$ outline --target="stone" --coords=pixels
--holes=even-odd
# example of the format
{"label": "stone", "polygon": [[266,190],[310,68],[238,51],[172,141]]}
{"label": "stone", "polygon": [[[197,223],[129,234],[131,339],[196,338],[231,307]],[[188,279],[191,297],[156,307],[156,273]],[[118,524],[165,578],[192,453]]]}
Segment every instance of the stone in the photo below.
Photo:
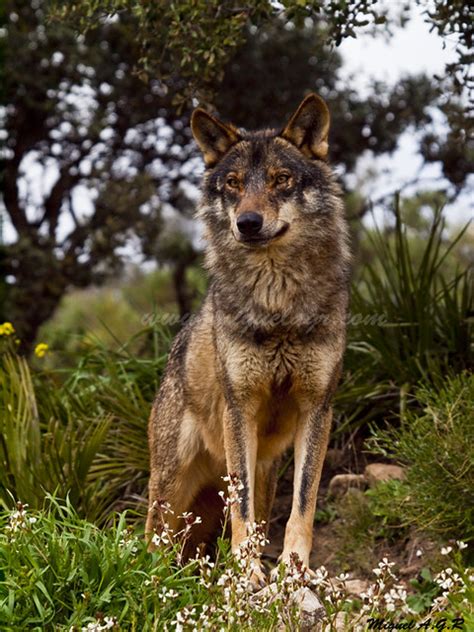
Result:
{"label": "stone", "polygon": [[338,474],[333,477],[329,483],[328,494],[329,497],[341,497],[347,492],[349,488],[356,488],[360,489],[365,486],[366,482],[364,475],[350,474]]}
{"label": "stone", "polygon": [[366,592],[369,586],[369,582],[364,580],[356,579],[345,580],[344,585],[345,589],[349,595],[360,597],[360,593]]}
{"label": "stone", "polygon": [[314,630],[318,622],[322,620],[326,613],[325,609],[321,602],[314,592],[309,587],[302,587],[297,590],[292,597],[292,601],[298,606],[301,616],[299,629],[303,632]]}
{"label": "stone", "polygon": [[[301,632],[307,632],[314,631],[318,623],[325,617],[326,613],[325,608],[315,593],[309,587],[301,587],[291,595],[290,601],[298,607],[300,617],[298,629]],[[277,582],[273,582],[254,594],[250,599],[251,602],[265,602],[270,604],[275,600],[279,593]],[[287,628],[284,626],[278,629],[282,631]]]}
{"label": "stone", "polygon": [[379,463],[373,463],[366,466],[364,473],[365,478],[369,486],[373,487],[378,483],[390,480],[404,480],[406,476],[404,468],[400,466],[391,464]]}

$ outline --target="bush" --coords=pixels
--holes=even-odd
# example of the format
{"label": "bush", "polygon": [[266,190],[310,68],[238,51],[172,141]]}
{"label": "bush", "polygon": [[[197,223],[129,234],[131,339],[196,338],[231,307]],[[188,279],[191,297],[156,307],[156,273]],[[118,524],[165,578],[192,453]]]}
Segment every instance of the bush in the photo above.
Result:
{"label": "bush", "polygon": [[439,390],[430,386],[421,387],[415,394],[424,412],[408,409],[402,416],[401,424],[398,428],[390,427],[384,430],[376,430],[370,445],[378,452],[405,465],[407,469],[407,478],[404,484],[405,494],[402,500],[401,510],[407,521],[423,530],[445,538],[452,537],[468,541],[474,540],[474,461],[473,457],[474,429],[472,414],[474,398],[474,375],[465,373],[446,380]]}
{"label": "bush", "polygon": [[250,580],[255,552],[262,542],[263,530],[258,528],[250,535],[239,559],[229,553],[229,545],[220,539],[214,563],[207,557],[200,557],[184,563],[178,560],[188,533],[185,528],[172,545],[166,542],[163,533],[158,551],[149,554],[143,536],[126,525],[127,514],[117,515],[111,525],[103,530],[79,517],[68,502],[62,504],[49,497],[46,510],[33,512],[20,505],[12,513],[0,515],[0,629],[12,632],[25,629],[66,631],[93,630],[230,630],[301,630],[302,617],[295,606],[295,598],[299,591],[309,587],[318,591],[325,611],[325,624],[332,629],[339,629],[343,617],[345,630],[365,629],[368,616],[391,621],[394,611],[417,628],[429,617],[435,627],[441,629],[444,622],[452,626],[462,618],[468,630],[474,622],[472,607],[474,592],[459,551],[451,549],[452,555],[444,560],[450,566],[435,575],[425,574],[426,582],[411,582],[415,591],[405,589],[392,562],[385,558],[375,567],[373,581],[357,600],[346,592],[344,582],[347,576],[329,577],[327,570],[321,566],[311,578],[296,560],[291,561],[287,575],[280,566],[275,590],[266,589],[250,597]]}
{"label": "bush", "polygon": [[[14,353],[12,340],[0,355],[0,451],[0,506],[10,507],[18,500],[40,509],[46,493],[54,493],[63,500],[68,495],[75,508],[82,515],[103,524],[114,509],[131,499],[135,508],[143,497],[148,477],[147,423],[152,401],[158,387],[169,344],[168,332],[159,326],[151,326],[140,331],[114,352],[98,341],[79,357],[75,368],[51,370],[31,370],[26,360]],[[146,349],[136,356],[131,350]]]}
{"label": "bush", "polygon": [[18,356],[6,352],[0,359],[0,464],[0,507],[11,507],[16,498],[37,508],[42,506],[45,494],[55,492],[64,498],[68,493],[73,503],[92,518],[97,517],[108,497],[99,481],[89,479],[91,464],[97,456],[110,426],[111,416],[105,413],[92,415],[88,409],[83,397],[71,395],[65,400],[58,392],[55,384],[50,380],[43,380],[39,388],[35,384],[27,362]]}
{"label": "bush", "polygon": [[474,292],[471,272],[467,269],[453,273],[453,265],[445,263],[463,235],[463,230],[447,245],[444,238],[445,224],[440,210],[436,212],[427,237],[423,244],[411,237],[401,220],[397,200],[395,204],[396,223],[390,239],[378,229],[368,234],[375,257],[373,261],[362,267],[359,277],[353,282],[351,307],[352,319],[348,333],[348,345],[345,361],[346,373],[336,397],[336,403],[342,414],[336,429],[340,433],[371,421],[385,419],[392,413],[392,420],[408,402],[416,403],[412,392],[420,380],[438,384],[448,371],[458,372],[472,367],[472,315],[474,308]]}
{"label": "bush", "polygon": [[[125,513],[105,531],[79,518],[69,503],[65,505],[52,501],[47,511],[30,513],[20,506],[16,512],[0,519],[0,629],[5,630],[36,629],[79,630],[90,623],[93,630],[106,629],[106,622],[120,623],[120,629],[141,630],[162,630],[165,622],[169,624],[179,609],[203,598],[207,593],[196,584],[195,563],[181,569],[176,566],[173,553],[166,549],[152,555],[147,553],[145,542],[126,528]],[[171,590],[168,600],[163,596]]]}

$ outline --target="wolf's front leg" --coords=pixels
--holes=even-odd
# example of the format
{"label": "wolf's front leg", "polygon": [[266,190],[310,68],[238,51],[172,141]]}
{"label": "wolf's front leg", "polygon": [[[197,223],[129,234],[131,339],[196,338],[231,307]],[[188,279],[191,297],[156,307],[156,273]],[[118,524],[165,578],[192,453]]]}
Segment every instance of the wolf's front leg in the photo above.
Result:
{"label": "wolf's front leg", "polygon": [[224,444],[228,475],[236,475],[242,487],[239,491],[240,502],[233,503],[231,507],[232,541],[232,551],[236,551],[241,543],[246,539],[249,525],[255,521],[255,476],[257,449],[257,429],[255,424],[250,423],[252,411],[249,405],[243,409],[232,403],[226,407],[224,415]]}
{"label": "wolf's front leg", "polygon": [[294,476],[292,510],[286,527],[283,552],[280,559],[285,563],[289,562],[291,553],[296,553],[305,566],[309,566],[309,561],[312,545],[312,538],[314,518],[318,489],[330,432],[332,417],[332,409],[327,405],[322,404],[309,410],[300,419],[296,433],[294,451]]}
{"label": "wolf's front leg", "polygon": [[[257,429],[254,417],[256,408],[250,401],[239,407],[232,403],[227,405],[224,415],[224,443],[228,475],[237,475],[241,488],[238,492],[240,502],[231,503],[231,511],[232,550],[235,554],[247,538],[250,526],[255,522],[255,486],[257,447]],[[265,576],[261,567],[259,560],[254,560],[254,568],[251,578],[252,588],[257,589],[265,584]]]}

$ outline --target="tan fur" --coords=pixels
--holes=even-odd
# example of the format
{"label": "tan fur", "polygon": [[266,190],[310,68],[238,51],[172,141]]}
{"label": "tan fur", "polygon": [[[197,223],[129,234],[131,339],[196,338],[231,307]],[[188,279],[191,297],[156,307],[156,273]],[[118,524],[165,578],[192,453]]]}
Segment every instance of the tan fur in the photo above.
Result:
{"label": "tan fur", "polygon": [[[147,535],[160,529],[160,516],[156,509],[157,500],[168,500],[174,509],[173,528],[179,528],[178,514],[202,506],[211,490],[223,489],[222,475],[236,473],[244,483],[242,503],[232,510],[232,549],[236,550],[247,534],[250,522],[269,519],[275,491],[278,462],[286,449],[295,446],[295,468],[293,504],[286,531],[282,559],[287,562],[294,551],[308,565],[317,492],[331,424],[331,398],[338,382],[344,349],[350,255],[340,193],[328,164],[308,157],[302,138],[309,139],[322,155],[330,121],[320,99],[314,95],[304,101],[282,134],[268,132],[249,134],[223,124],[201,110],[193,117],[193,132],[212,167],[206,172],[200,215],[207,227],[206,265],[212,278],[210,288],[200,312],[184,327],[174,342],[164,379],[150,416],[149,435],[151,465]],[[241,236],[237,221],[242,214],[257,210],[263,218],[261,245],[254,246]],[[209,513],[202,518],[215,522],[220,506],[209,500]],[[297,134],[299,141],[291,142],[292,134]]]}

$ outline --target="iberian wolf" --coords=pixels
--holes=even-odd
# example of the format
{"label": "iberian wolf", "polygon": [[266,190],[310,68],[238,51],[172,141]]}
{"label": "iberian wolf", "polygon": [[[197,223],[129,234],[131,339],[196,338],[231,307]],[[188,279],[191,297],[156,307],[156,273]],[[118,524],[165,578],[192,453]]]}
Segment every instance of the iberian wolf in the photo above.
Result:
{"label": "iberian wolf", "polygon": [[[269,521],[281,455],[292,445],[294,449],[294,482],[292,507],[286,529],[281,560],[287,563],[294,552],[305,565],[309,564],[317,493],[331,426],[331,400],[339,380],[345,344],[351,259],[341,191],[327,162],[330,115],[325,102],[314,93],[307,96],[282,130],[246,131],[224,123],[200,108],[194,111],[191,121],[192,133],[203,154],[206,167],[198,216],[205,224],[207,243],[205,262],[211,283],[201,309],[181,330],[173,344],[164,378],[152,409],[149,425],[151,468],[147,530],[148,537],[162,527],[161,501],[167,500],[174,513],[165,517],[171,528],[177,530],[182,512],[195,511],[204,521],[197,530],[196,541],[205,539],[215,528],[223,512],[218,491],[224,488],[222,477],[231,473],[241,481],[240,502],[232,506],[231,523],[233,551],[244,541],[252,522]],[[262,583],[264,573],[257,572],[256,581]]]}

